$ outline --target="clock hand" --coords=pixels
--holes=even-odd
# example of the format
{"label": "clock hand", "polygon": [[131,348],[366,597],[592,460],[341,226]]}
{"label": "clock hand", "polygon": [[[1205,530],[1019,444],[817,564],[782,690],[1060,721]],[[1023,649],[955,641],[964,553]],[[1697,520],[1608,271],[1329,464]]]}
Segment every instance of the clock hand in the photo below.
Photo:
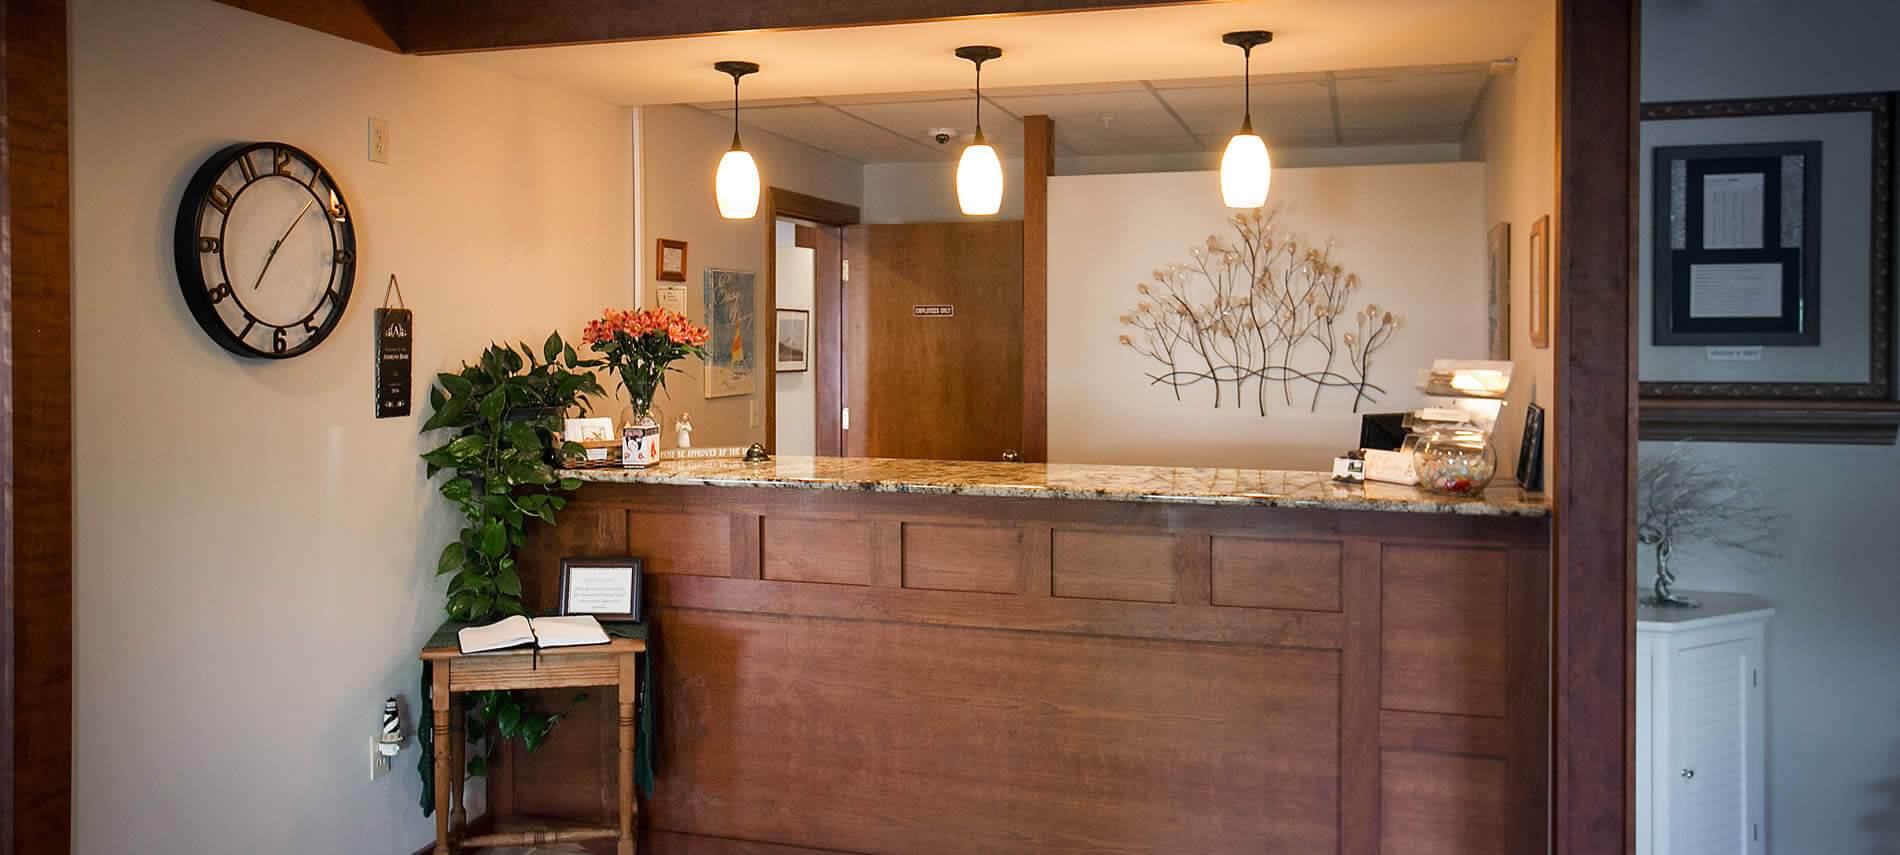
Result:
{"label": "clock hand", "polygon": [[272,246],[253,286],[254,291],[261,286],[261,282],[277,251],[301,221],[303,217],[314,204],[316,200],[313,196],[304,206],[288,226],[283,235]]}

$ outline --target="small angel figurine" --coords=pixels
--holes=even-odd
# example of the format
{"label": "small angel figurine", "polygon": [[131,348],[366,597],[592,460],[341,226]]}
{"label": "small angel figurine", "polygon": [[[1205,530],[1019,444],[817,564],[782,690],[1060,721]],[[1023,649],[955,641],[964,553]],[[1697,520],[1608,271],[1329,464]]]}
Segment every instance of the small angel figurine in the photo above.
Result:
{"label": "small angel figurine", "polygon": [[691,448],[691,434],[693,430],[689,412],[682,412],[675,422],[674,427],[677,439],[677,448]]}

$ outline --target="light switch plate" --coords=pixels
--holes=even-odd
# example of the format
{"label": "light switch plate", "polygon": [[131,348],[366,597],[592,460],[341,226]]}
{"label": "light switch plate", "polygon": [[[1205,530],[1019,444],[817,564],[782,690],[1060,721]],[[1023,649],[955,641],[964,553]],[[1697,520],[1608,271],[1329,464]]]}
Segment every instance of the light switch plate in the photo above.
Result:
{"label": "light switch plate", "polygon": [[368,146],[369,150],[368,157],[370,161],[380,163],[389,163],[390,132],[387,120],[370,116],[369,120]]}
{"label": "light switch plate", "polygon": [[761,409],[758,401],[755,399],[749,401],[749,426],[754,428],[762,426]]}
{"label": "light switch plate", "polygon": [[392,758],[383,754],[380,750],[378,737],[371,737],[371,751],[372,763],[370,773],[370,780],[375,781],[390,771]]}

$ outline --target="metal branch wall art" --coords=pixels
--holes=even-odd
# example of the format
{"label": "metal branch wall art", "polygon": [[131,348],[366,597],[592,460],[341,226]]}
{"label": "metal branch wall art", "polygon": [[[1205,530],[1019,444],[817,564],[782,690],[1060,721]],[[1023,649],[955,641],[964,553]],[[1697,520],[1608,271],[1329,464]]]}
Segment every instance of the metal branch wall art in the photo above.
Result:
{"label": "metal branch wall art", "polygon": [[1135,286],[1142,299],[1122,317],[1121,344],[1157,362],[1159,369],[1148,374],[1151,384],[1167,384],[1180,401],[1183,388],[1211,384],[1216,409],[1231,398],[1238,407],[1252,402],[1265,417],[1272,397],[1291,407],[1298,401],[1315,412],[1328,389],[1350,394],[1352,410],[1377,399],[1386,390],[1368,380],[1373,359],[1402,326],[1402,318],[1371,303],[1348,313],[1359,280],[1332,260],[1332,247],[1306,246],[1279,225],[1280,211],[1275,207],[1238,213],[1231,219],[1238,239],[1228,244],[1211,235],[1204,246],[1192,248],[1192,261],[1155,270],[1152,281]]}

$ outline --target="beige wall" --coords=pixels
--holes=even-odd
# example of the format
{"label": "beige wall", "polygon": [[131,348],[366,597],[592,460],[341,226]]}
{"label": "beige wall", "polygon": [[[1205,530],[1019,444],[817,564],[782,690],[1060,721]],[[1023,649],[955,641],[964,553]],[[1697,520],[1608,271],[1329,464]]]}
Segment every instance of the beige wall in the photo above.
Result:
{"label": "beige wall", "polygon": [[[1211,385],[1187,386],[1178,402],[1170,389],[1147,381],[1158,364],[1118,344],[1119,316],[1143,299],[1134,286],[1168,263],[1192,264],[1189,251],[1213,233],[1232,243],[1231,212],[1220,203],[1216,172],[1055,177],[1050,188],[1048,395],[1050,460],[1060,462],[1328,470],[1333,457],[1357,445],[1361,425],[1348,390],[1328,389],[1313,409],[1311,387],[1294,386],[1292,406],[1277,392],[1268,393],[1268,415],[1260,415],[1254,384],[1247,387],[1246,406],[1235,406],[1231,385],[1224,386],[1224,407],[1216,409]],[[1388,346],[1375,354],[1370,378],[1387,392],[1361,412],[1403,412],[1428,402],[1414,390],[1417,372],[1436,358],[1486,357],[1483,222],[1484,167],[1474,163],[1275,169],[1271,202],[1282,206],[1282,224],[1304,244],[1335,242],[1334,260],[1363,283],[1348,308],[1353,313],[1369,302],[1403,317],[1404,323]],[[1325,361],[1316,346],[1308,346],[1297,366],[1317,372]]]}
{"label": "beige wall", "polygon": [[[409,853],[432,838],[432,822],[420,816],[413,744],[381,780],[369,781],[369,749],[384,697],[402,695],[414,724],[420,643],[442,618],[443,584],[431,568],[454,523],[416,458],[434,440],[416,435],[428,407],[422,384],[496,338],[540,338],[556,327],[572,333],[600,307],[631,302],[631,137],[629,112],[441,59],[396,56],[202,0],[73,0],[72,9],[75,288],[75,853]],[[284,362],[239,361],[201,334],[180,300],[170,253],[172,221],[185,180],[212,151],[240,140],[284,140],[308,149],[337,174],[356,215],[360,260],[355,296],[338,331],[312,354]],[[371,315],[392,272],[417,314],[415,416],[372,419]],[[394,150],[388,165],[366,161],[366,117],[389,119]]]}
{"label": "beige wall", "polygon": [[[643,241],[650,255],[652,242],[663,237],[689,243],[687,285],[691,317],[704,323],[702,273],[707,267],[753,271],[757,276],[756,330],[749,340],[761,344],[771,341],[774,308],[766,300],[766,259],[772,223],[762,216],[746,221],[727,221],[718,216],[712,182],[720,158],[731,145],[731,122],[692,107],[671,105],[640,108]],[[706,400],[703,396],[702,363],[685,359],[657,403],[669,423],[682,409],[692,412],[695,446],[742,445],[765,439],[764,403],[769,374],[760,374],[753,395]],[[754,129],[745,129],[743,141],[759,165],[764,186],[774,186],[851,205],[862,203],[863,171],[860,164]],[[651,304],[654,286],[650,261],[641,272],[644,299]]]}
{"label": "beige wall", "polygon": [[1497,431],[1501,473],[1514,473],[1519,450],[1526,402],[1533,400],[1546,409],[1545,450],[1546,489],[1555,483],[1551,464],[1555,433],[1553,348],[1534,348],[1529,339],[1530,235],[1533,224],[1544,215],[1552,216],[1552,298],[1551,330],[1556,329],[1556,233],[1556,54],[1554,5],[1547,2],[1532,35],[1519,52],[1516,72],[1490,80],[1466,140],[1467,156],[1486,162],[1484,230],[1504,221],[1510,226],[1511,310],[1511,352],[1516,368],[1511,397]]}

